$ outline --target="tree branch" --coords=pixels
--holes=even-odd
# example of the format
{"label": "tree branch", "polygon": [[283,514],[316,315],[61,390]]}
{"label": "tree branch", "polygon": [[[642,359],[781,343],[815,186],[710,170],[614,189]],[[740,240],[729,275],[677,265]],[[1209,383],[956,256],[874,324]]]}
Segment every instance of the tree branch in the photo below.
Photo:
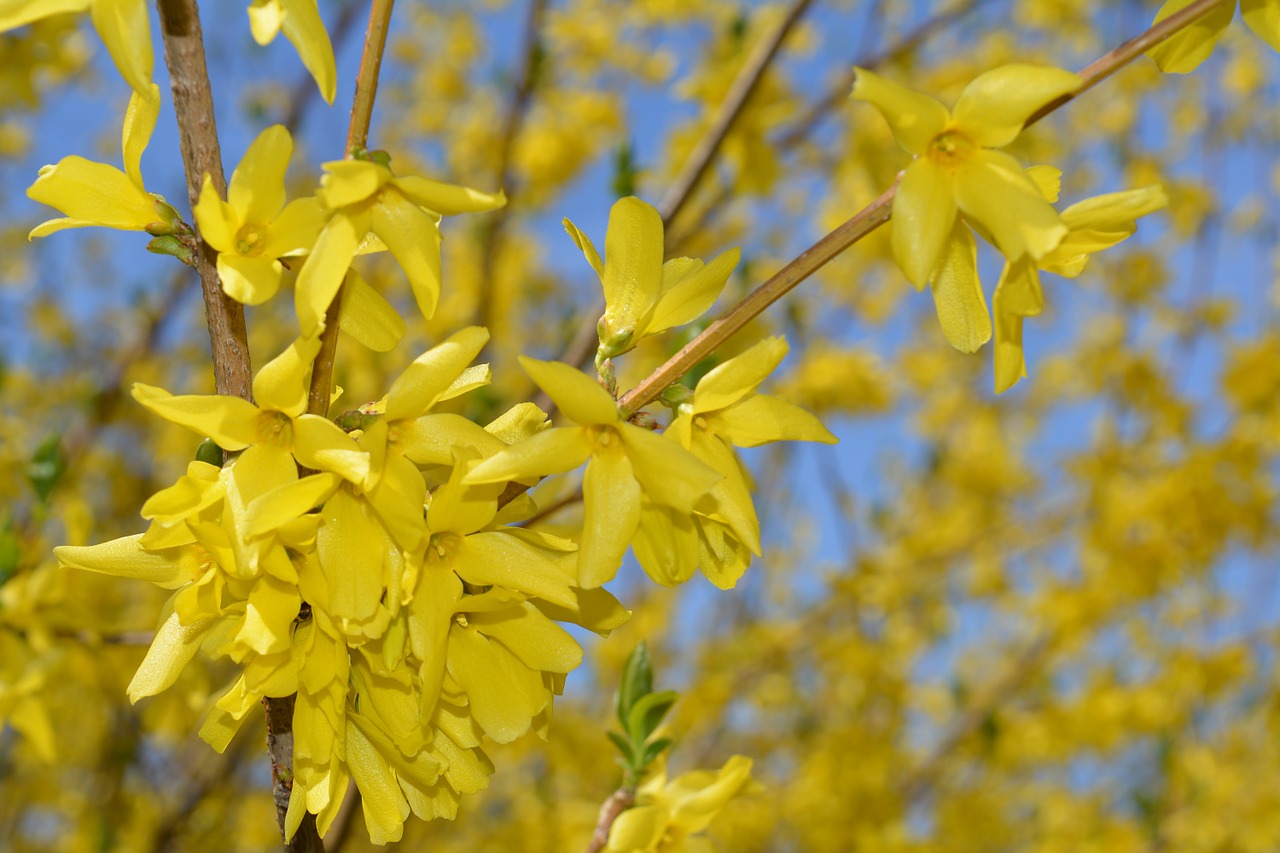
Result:
{"label": "tree branch", "polygon": [[633,806],[636,792],[634,788],[625,786],[618,789],[603,803],[598,816],[597,824],[586,849],[587,853],[598,853],[606,847],[611,826],[620,814]]}

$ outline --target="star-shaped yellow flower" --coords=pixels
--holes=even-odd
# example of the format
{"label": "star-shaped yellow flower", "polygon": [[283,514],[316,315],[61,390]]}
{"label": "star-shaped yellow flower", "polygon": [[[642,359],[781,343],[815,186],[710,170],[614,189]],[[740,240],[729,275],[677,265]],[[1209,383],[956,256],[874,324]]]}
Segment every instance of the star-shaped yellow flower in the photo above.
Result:
{"label": "star-shaped yellow flower", "polygon": [[596,588],[612,579],[640,522],[642,489],[651,501],[686,515],[691,512],[695,503],[713,487],[721,475],[672,441],[624,420],[615,401],[596,381],[568,365],[520,357],[523,368],[577,426],[544,430],[476,465],[463,481],[470,483],[498,483],[569,471],[590,459],[583,480],[585,518],[579,553],[579,587]]}
{"label": "star-shaped yellow flower", "polygon": [[134,93],[129,102],[122,133],[124,171],[74,155],[63,158],[58,164],[41,167],[38,178],[26,192],[29,198],[60,210],[68,217],[46,221],[31,231],[28,238],[42,237],[67,228],[94,226],[162,233],[176,215],[163,199],[145,190],[140,168],[140,160],[156,124],[160,105],[159,88],[149,83],[145,94]]}
{"label": "star-shaped yellow flower", "polygon": [[440,236],[437,223],[442,215],[491,210],[506,204],[503,192],[491,194],[415,176],[396,177],[387,166],[368,160],[353,159],[327,163],[318,196],[329,217],[298,277],[295,294],[296,309],[303,336],[312,337],[324,329],[324,316],[362,242],[370,232],[382,240],[405,272],[424,317],[432,317],[440,292]]}
{"label": "star-shaped yellow flower", "polygon": [[218,197],[207,172],[194,213],[201,235],[218,253],[217,266],[223,289],[229,296],[244,304],[257,305],[271,298],[278,289],[283,271],[279,258],[308,252],[324,224],[323,212],[316,197],[304,197],[285,204],[285,174],[292,150],[292,137],[282,125],[274,125],[263,131],[250,146],[232,175],[228,188],[228,202]]}
{"label": "star-shaped yellow flower", "polygon": [[[1274,49],[1280,51],[1280,0],[1240,0],[1219,4],[1191,24],[1148,52],[1162,71],[1172,73],[1187,73],[1193,71],[1209,57],[1218,41],[1232,20],[1238,5],[1246,25]],[[1153,21],[1157,23],[1187,7],[1194,0],[1166,0]]]}
{"label": "star-shaped yellow flower", "polygon": [[336,68],[331,42],[319,13],[316,0],[253,0],[248,10],[253,37],[259,45],[268,45],[282,30],[295,47],[304,65],[311,74],[326,102],[332,104],[336,90]]}
{"label": "star-shaped yellow flower", "polygon": [[152,87],[153,51],[150,33],[147,3],[143,0],[7,0],[0,4],[0,33],[57,14],[88,11],[95,29],[102,40],[121,74],[138,95],[147,96]]}
{"label": "star-shaped yellow flower", "polygon": [[1027,119],[1045,104],[1080,87],[1079,76],[1057,68],[1009,64],[977,76],[962,92],[952,111],[933,98],[884,79],[859,67],[852,97],[873,104],[889,124],[899,145],[916,157],[905,170],[893,201],[892,249],[898,264],[917,289],[928,284],[940,262],[960,213],[989,231],[1002,254],[1011,259],[1043,256],[1065,236],[1066,228],[1012,156],[996,150],[1015,141]]}

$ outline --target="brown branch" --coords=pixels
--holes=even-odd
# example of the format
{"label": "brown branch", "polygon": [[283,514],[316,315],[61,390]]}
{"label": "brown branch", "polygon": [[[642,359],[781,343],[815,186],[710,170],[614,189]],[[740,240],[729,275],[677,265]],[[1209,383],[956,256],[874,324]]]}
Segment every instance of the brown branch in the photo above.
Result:
{"label": "brown branch", "polygon": [[[820,240],[723,315],[619,400],[620,408],[629,416],[654,400],[668,387],[774,302],[846,249],[890,220],[897,181],[869,206]],[[1101,57],[1079,72],[1083,82],[1076,91],[1055,100],[1032,115],[1023,126],[1029,126],[1068,103],[1153,47],[1189,25],[1226,0],[1197,0],[1182,11],[1164,20]]]}
{"label": "brown branch", "polygon": [[[157,0],[166,62],[169,72],[190,203],[193,210],[200,194],[204,175],[209,174],[215,189],[224,197],[226,191],[198,10],[196,0]],[[216,267],[216,252],[201,239],[196,257],[196,268],[200,276],[210,337],[217,393],[251,399],[252,378],[243,307],[223,292]]]}
{"label": "brown branch", "polygon": [[707,170],[751,96],[755,92],[767,69],[777,54],[783,42],[811,5],[812,0],[793,0],[782,21],[769,37],[760,42],[745,63],[727,93],[712,124],[700,140],[681,171],[658,207],[665,226],[674,220]]}
{"label": "brown branch", "polygon": [[602,805],[598,815],[598,819],[589,843],[586,849],[587,853],[599,853],[607,844],[610,830],[614,822],[620,814],[634,805],[636,790],[632,787],[624,786],[616,790]]}

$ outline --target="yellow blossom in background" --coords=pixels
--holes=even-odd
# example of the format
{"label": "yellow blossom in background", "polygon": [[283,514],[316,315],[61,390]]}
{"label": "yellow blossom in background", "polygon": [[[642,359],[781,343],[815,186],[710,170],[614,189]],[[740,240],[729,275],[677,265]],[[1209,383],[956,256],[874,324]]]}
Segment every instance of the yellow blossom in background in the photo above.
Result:
{"label": "yellow blossom in background", "polygon": [[218,253],[217,266],[223,290],[238,302],[255,305],[270,299],[278,289],[283,271],[279,258],[308,252],[324,224],[318,200],[312,197],[298,198],[286,205],[284,179],[293,145],[290,134],[282,125],[273,125],[262,132],[249,147],[228,184],[228,201],[221,200],[212,186],[211,176],[206,173],[194,214],[201,235]]}
{"label": "yellow blossom in background", "polygon": [[[1233,18],[1238,4],[1246,25],[1274,49],[1280,51],[1280,0],[1229,0],[1213,7],[1189,26],[1147,52],[1163,72],[1188,73],[1199,67],[1210,55]],[[1193,0],[1167,0],[1157,13],[1153,22],[1157,23],[1189,6]]]}
{"label": "yellow blossom in background", "polygon": [[564,227],[600,278],[604,291],[606,310],[598,325],[600,344],[597,362],[616,356],[634,347],[643,337],[691,322],[709,309],[719,295],[738,261],[740,253],[737,248],[728,250],[706,265],[698,259],[678,258],[663,262],[664,242],[662,221],[656,209],[636,197],[626,197],[616,202],[611,209],[606,239],[606,254],[603,260],[589,238],[566,218]]}
{"label": "yellow blossom in background", "polygon": [[895,261],[917,289],[932,283],[940,323],[949,342],[959,350],[971,353],[991,337],[991,322],[977,277],[967,275],[977,249],[960,213],[990,234],[995,245],[1009,259],[1042,257],[1064,237],[1067,229],[1014,157],[997,150],[1016,140],[1028,118],[1047,103],[1078,88],[1081,78],[1062,69],[1025,65],[1006,65],[981,74],[964,89],[952,111],[935,99],[882,78],[866,69],[857,68],[853,98],[871,103],[887,121],[899,145],[916,157],[904,171],[893,202],[892,245]]}
{"label": "yellow blossom in background", "polygon": [[0,32],[4,32],[53,15],[88,11],[94,26],[122,76],[138,95],[149,98],[152,87],[153,52],[149,25],[148,4],[143,0],[4,0],[0,5]]}
{"label": "yellow blossom in background", "polygon": [[127,108],[122,134],[125,171],[73,155],[63,158],[58,164],[41,167],[38,179],[26,190],[29,198],[55,208],[66,214],[66,218],[46,221],[32,230],[28,238],[41,237],[66,228],[99,226],[128,230],[147,230],[170,223],[174,214],[162,198],[145,191],[139,162],[155,127],[160,106],[159,88],[149,83],[144,95],[134,92]]}
{"label": "yellow blossom in background", "polygon": [[624,420],[614,399],[595,380],[565,364],[541,361],[521,356],[520,361],[525,370],[577,426],[547,429],[477,464],[466,477],[465,483],[501,483],[569,471],[590,460],[583,478],[585,520],[580,542],[578,581],[583,588],[596,588],[612,579],[641,520],[641,490],[655,503],[687,516],[701,497],[709,492],[721,475],[677,444]]}
{"label": "yellow blossom in background", "polygon": [[439,220],[443,215],[491,210],[506,204],[502,191],[491,194],[415,176],[396,177],[387,166],[368,160],[345,160],[323,164],[326,172],[317,196],[325,209],[326,223],[298,277],[294,301],[303,337],[316,336],[324,327],[324,316],[361,244],[370,232],[383,242],[406,273],[423,317],[432,317],[440,293],[440,245]]}
{"label": "yellow blossom in background", "polygon": [[611,828],[605,850],[609,853],[710,853],[716,849],[709,840],[700,836],[731,800],[739,796],[762,793],[765,789],[750,777],[752,760],[736,754],[718,771],[691,771],[668,781],[665,757],[658,760],[652,774],[638,789],[634,806],[618,816]]}
{"label": "yellow blossom in background", "polygon": [[307,69],[314,79],[324,100],[332,105],[336,90],[336,70],[332,46],[318,9],[316,0],[253,0],[248,9],[252,34],[258,45],[268,45],[282,30],[294,46]]}

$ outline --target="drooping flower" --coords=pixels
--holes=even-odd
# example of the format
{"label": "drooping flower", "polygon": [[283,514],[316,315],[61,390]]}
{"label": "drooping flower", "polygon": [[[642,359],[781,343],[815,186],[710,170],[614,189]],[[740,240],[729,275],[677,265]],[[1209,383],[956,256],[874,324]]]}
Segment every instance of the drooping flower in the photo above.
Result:
{"label": "drooping flower", "polygon": [[978,281],[963,275],[976,248],[960,215],[982,229],[1008,259],[1041,258],[1066,235],[1066,227],[1013,157],[998,150],[1016,140],[1027,120],[1042,106],[1077,89],[1081,82],[1078,75],[1056,68],[1009,64],[978,76],[964,89],[952,111],[933,98],[884,79],[864,69],[858,69],[852,97],[873,104],[889,124],[899,145],[916,157],[905,170],[893,201],[892,249],[898,265],[917,289],[932,283],[939,318],[949,341],[961,351],[973,351],[990,337],[991,323]]}
{"label": "drooping flower", "polygon": [[244,304],[257,305],[271,298],[278,289],[283,271],[279,258],[308,252],[323,226],[323,214],[317,199],[308,196],[285,204],[285,173],[292,150],[292,137],[282,125],[273,125],[262,132],[249,147],[232,175],[227,192],[229,201],[223,201],[213,187],[211,176],[206,172],[194,214],[201,235],[218,253],[217,266],[223,290],[234,299]]}
{"label": "drooping flower", "polygon": [[652,775],[638,788],[635,806],[621,813],[612,825],[605,850],[609,853],[704,853],[714,849],[707,840],[699,836],[734,797],[762,792],[763,788],[749,776],[753,762],[745,756],[735,755],[718,771],[691,771],[668,781],[664,756],[657,760]]}
{"label": "drooping flower", "polygon": [[643,338],[692,321],[705,312],[716,300],[737,263],[740,253],[737,247],[724,252],[707,265],[698,259],[676,258],[663,262],[664,241],[662,220],[656,209],[634,196],[619,199],[612,207],[606,237],[606,257],[602,260],[589,238],[566,218],[563,225],[600,278],[604,289],[606,309],[598,324],[600,344],[597,362],[616,356],[632,348]]}
{"label": "drooping flower", "polygon": [[372,233],[383,242],[406,273],[423,317],[432,317],[440,293],[440,246],[439,219],[444,215],[491,210],[506,204],[503,192],[491,194],[415,176],[396,177],[387,166],[377,162],[353,159],[323,164],[327,172],[316,195],[326,209],[327,221],[298,276],[295,294],[296,309],[303,337],[317,336],[324,327],[324,316],[365,236]]}
{"label": "drooping flower", "polygon": [[282,30],[296,49],[304,65],[311,74],[326,102],[332,104],[336,90],[336,68],[331,42],[319,13],[316,0],[252,0],[248,10],[252,34],[257,43],[264,46],[272,42]]}
{"label": "drooping flower", "polygon": [[641,491],[653,502],[687,515],[720,478],[720,474],[675,443],[624,420],[613,397],[591,378],[567,365],[520,357],[522,367],[576,425],[545,430],[477,464],[463,481],[470,483],[499,483],[570,471],[589,459],[583,482],[585,516],[579,554],[579,586],[595,588],[612,579],[641,520]]}
{"label": "drooping flower", "polygon": [[27,197],[62,211],[67,218],[48,220],[30,231],[29,238],[42,237],[63,229],[93,226],[167,234],[176,214],[162,198],[145,190],[139,163],[156,124],[160,105],[159,88],[149,83],[145,93],[135,92],[131,97],[123,125],[122,138],[124,170],[73,155],[41,168],[37,179],[27,190]]}
{"label": "drooping flower", "polygon": [[[1238,4],[1232,0],[1213,7],[1191,24],[1147,52],[1162,71],[1169,73],[1187,73],[1193,71],[1208,58],[1233,18],[1238,5],[1246,25],[1274,49],[1280,51],[1280,0],[1241,0]],[[1158,23],[1190,5],[1194,0],[1167,0],[1158,11],[1153,23]]]}
{"label": "drooping flower", "polygon": [[[1117,244],[1136,232],[1136,219],[1167,206],[1168,200],[1160,185],[1096,196],[1069,206],[1062,213],[1062,218],[1069,230],[1067,236],[1051,251],[1037,261],[1025,257],[1005,264],[993,298],[996,334],[995,359],[995,389],[998,394],[1010,388],[1027,374],[1022,341],[1023,318],[1040,314],[1045,303],[1039,274],[1042,270],[1073,279],[1082,272],[1091,254]],[[1056,201],[1056,170],[1050,170],[1053,191],[1045,196]]]}
{"label": "drooping flower", "polygon": [[148,97],[152,87],[152,74],[154,59],[149,24],[148,10],[146,0],[8,0],[0,4],[0,33],[41,19],[59,14],[88,11],[95,29],[111,56],[122,76],[138,95]]}
{"label": "drooping flower", "polygon": [[[837,440],[813,415],[781,399],[756,392],[757,386],[775,369],[790,349],[783,337],[769,337],[711,370],[699,380],[691,396],[676,407],[677,415],[665,433],[722,475],[692,516],[703,554],[698,564],[711,582],[721,588],[732,588],[747,566],[736,544],[740,543],[748,553],[760,555],[759,524],[747,481],[733,447],[753,447],[776,441],[812,441],[835,444]],[[671,583],[670,566],[664,566],[639,540],[635,549],[642,566],[659,583]]]}

